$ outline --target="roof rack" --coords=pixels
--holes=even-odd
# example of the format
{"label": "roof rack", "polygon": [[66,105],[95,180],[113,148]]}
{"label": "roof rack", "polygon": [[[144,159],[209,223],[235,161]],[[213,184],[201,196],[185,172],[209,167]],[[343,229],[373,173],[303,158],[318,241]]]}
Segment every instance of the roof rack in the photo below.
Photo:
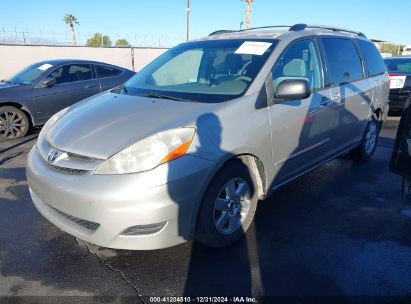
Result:
{"label": "roof rack", "polygon": [[367,38],[362,32],[359,32],[347,29],[334,27],[329,26],[315,25],[300,24],[296,24],[291,27],[290,27],[289,31],[299,31],[304,30],[309,28],[314,29],[323,29],[333,31],[344,32],[348,33],[355,34],[362,37]]}
{"label": "roof rack", "polygon": [[210,36],[227,33],[241,32],[259,29],[276,28],[289,28],[289,31],[302,31],[306,29],[324,29],[332,31],[344,32],[349,33],[355,34],[362,37],[367,38],[362,32],[359,32],[351,30],[340,28],[328,26],[316,25],[309,25],[301,23],[300,24],[296,24],[292,26],[286,25],[265,26],[259,27],[254,27],[249,29],[235,30],[218,30],[211,33],[208,35]]}

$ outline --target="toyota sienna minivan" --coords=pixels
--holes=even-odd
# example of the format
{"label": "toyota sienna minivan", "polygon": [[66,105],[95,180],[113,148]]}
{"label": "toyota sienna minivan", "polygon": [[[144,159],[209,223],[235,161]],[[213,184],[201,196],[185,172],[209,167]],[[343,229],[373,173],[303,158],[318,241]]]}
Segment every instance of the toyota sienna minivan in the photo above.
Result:
{"label": "toyota sienna minivan", "polygon": [[219,247],[229,245],[243,236],[252,222],[258,201],[266,198],[278,187],[346,152],[359,160],[368,160],[374,155],[381,125],[387,114],[388,77],[384,63],[375,46],[362,33],[329,27],[298,24],[287,29],[274,27],[237,31],[218,31],[205,38],[181,44],[171,49],[152,62],[122,86],[86,99],[57,113],[46,123],[28,157],[27,178],[33,202],[41,214],[63,230],[79,238],[104,247],[137,250],[157,249],[172,246],[194,238],[210,246]]}

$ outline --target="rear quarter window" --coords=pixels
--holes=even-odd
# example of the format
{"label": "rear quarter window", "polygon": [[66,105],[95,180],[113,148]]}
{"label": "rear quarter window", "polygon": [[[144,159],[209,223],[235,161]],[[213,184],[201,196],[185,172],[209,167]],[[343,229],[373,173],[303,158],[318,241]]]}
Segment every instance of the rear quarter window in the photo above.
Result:
{"label": "rear quarter window", "polygon": [[351,39],[335,38],[324,38],[322,39],[326,56],[329,78],[331,85],[352,82],[363,78],[362,64],[356,47],[354,43]]}
{"label": "rear quarter window", "polygon": [[384,62],[380,54],[375,45],[371,42],[366,41],[362,40],[357,40],[360,50],[363,56],[367,72],[369,76],[373,76],[381,74],[386,72],[386,68],[384,64]]}
{"label": "rear quarter window", "polygon": [[96,70],[97,78],[112,77],[120,75],[122,72],[122,70],[113,67],[100,65],[95,65]]}

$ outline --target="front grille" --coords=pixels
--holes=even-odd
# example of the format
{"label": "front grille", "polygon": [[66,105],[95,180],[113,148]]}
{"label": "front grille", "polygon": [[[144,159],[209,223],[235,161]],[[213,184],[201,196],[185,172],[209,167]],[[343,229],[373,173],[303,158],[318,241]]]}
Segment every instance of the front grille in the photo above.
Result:
{"label": "front grille", "polygon": [[87,229],[92,231],[96,231],[99,228],[100,224],[75,217],[65,213],[49,205],[52,209],[66,218]]}
{"label": "front grille", "polygon": [[76,154],[69,152],[67,152],[68,156],[72,159],[76,159],[88,161],[93,161],[98,159],[92,157]]}
{"label": "front grille", "polygon": [[84,172],[88,172],[86,170],[76,169],[61,167],[48,164],[52,167],[52,168],[56,170],[65,174],[76,175],[80,175],[86,173]]}
{"label": "front grille", "polygon": [[[45,162],[53,169],[60,172],[64,174],[74,175],[78,175],[83,174],[91,170],[103,161],[99,159],[91,157],[68,152],[54,148],[51,144],[44,140],[39,147],[40,153]],[[55,162],[49,163],[48,158],[50,151],[56,151],[60,155]]]}

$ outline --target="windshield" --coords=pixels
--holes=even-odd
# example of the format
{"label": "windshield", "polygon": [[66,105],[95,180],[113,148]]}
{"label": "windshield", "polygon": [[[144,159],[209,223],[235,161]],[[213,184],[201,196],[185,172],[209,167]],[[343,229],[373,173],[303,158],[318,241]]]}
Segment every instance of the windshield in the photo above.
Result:
{"label": "windshield", "polygon": [[8,82],[14,84],[31,84],[38,78],[47,70],[52,67],[52,65],[47,63],[37,63],[28,67],[17,74],[7,81]]}
{"label": "windshield", "polygon": [[387,59],[386,58],[385,63],[389,72],[390,73],[411,73],[411,58],[400,58],[396,59]]}
{"label": "windshield", "polygon": [[249,40],[239,39],[237,40],[218,40],[184,43],[170,50],[159,57],[128,81],[121,92],[125,94],[152,96],[153,94],[165,96],[169,99],[174,98],[180,100],[187,100],[203,102],[220,102],[236,98],[242,95],[250,85],[278,42],[274,40]]}

